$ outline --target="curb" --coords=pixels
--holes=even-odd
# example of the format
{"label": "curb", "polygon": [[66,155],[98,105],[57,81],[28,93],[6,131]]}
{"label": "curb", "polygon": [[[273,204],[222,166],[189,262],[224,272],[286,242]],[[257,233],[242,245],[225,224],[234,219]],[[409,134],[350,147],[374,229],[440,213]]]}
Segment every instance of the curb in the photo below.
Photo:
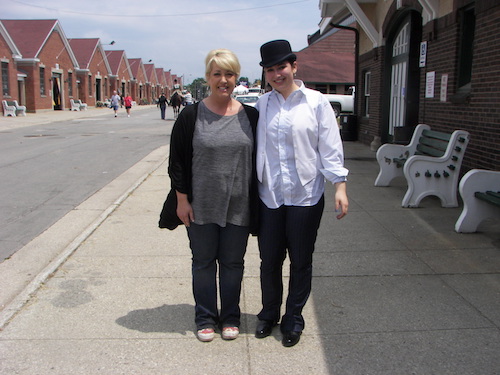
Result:
{"label": "curb", "polygon": [[[153,165],[144,172],[139,179],[125,190],[126,191],[108,207],[88,226],[75,238],[40,272],[28,284],[22,291],[7,304],[0,313],[0,331],[3,330],[13,317],[21,310],[37,291],[45,281],[53,275],[58,269],[80,246],[85,240],[89,238],[100,225],[140,186],[146,181],[148,177],[156,171],[168,159],[168,146],[163,146],[151,152],[151,153],[108,184],[107,186],[114,183],[128,173],[138,167],[141,163],[153,161]],[[82,205],[89,200],[94,198],[106,187],[103,187],[96,193],[80,204],[70,212],[77,210]],[[53,225],[53,226],[66,219],[66,215]],[[163,155],[162,157],[155,156],[156,154]]]}

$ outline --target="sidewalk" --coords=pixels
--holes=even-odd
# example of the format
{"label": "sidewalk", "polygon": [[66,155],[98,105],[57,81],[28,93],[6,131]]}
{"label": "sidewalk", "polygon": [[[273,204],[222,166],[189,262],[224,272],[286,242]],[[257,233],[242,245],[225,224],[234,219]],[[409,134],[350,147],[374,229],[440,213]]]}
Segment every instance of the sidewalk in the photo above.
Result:
{"label": "sidewalk", "polygon": [[[332,189],[327,190],[327,203],[318,239],[314,262],[313,292],[304,312],[306,327],[299,344],[291,348],[283,348],[278,328],[269,338],[258,340],[253,334],[260,305],[259,258],[255,237],[249,240],[242,294],[242,333],[236,341],[223,341],[218,335],[212,343],[201,343],[195,337],[193,298],[191,290],[190,255],[186,233],[182,227],[172,231],[157,229],[158,216],[169,185],[166,169],[167,147],[157,150],[110,185],[115,185],[83,203],[65,222],[56,224],[53,240],[67,228],[73,235],[58,259],[40,273],[41,288],[21,292],[2,312],[4,327],[0,334],[0,374],[223,374],[265,375],[298,374],[500,374],[500,233],[497,223],[485,222],[477,234],[456,234],[452,228],[462,208],[442,209],[436,199],[426,198],[419,209],[402,209],[400,203],[405,191],[404,180],[392,187],[380,188],[372,186],[378,170],[374,155],[366,145],[346,141],[346,164],[350,171],[348,187],[350,214],[339,222],[332,207]],[[74,225],[80,211],[87,217],[88,225]]]}

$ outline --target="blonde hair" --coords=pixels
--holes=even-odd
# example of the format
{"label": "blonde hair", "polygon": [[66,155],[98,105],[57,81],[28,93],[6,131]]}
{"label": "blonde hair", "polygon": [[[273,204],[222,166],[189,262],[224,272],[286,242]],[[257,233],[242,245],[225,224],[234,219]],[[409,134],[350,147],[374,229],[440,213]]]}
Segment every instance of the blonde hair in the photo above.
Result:
{"label": "blonde hair", "polygon": [[235,73],[238,79],[240,74],[241,68],[239,61],[236,55],[231,51],[227,49],[214,49],[208,53],[205,60],[206,70],[205,74],[208,78],[212,69],[212,65],[215,64],[222,69]]}

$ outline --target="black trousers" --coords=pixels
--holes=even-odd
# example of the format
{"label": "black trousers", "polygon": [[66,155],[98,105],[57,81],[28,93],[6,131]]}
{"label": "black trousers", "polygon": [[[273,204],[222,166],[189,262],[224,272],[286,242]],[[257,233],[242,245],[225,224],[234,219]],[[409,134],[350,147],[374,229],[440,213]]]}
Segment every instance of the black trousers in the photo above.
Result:
{"label": "black trousers", "polygon": [[[192,253],[192,282],[195,301],[195,322],[198,329],[213,328],[217,325],[224,327],[240,326],[240,309],[239,305],[244,266],[244,257],[246,250],[249,233],[249,228],[230,224],[225,227],[221,227],[215,224],[199,225],[192,223],[187,229]],[[219,277],[219,286],[221,310],[219,315],[217,299],[217,272]]]}
{"label": "black trousers", "polygon": [[260,217],[260,227],[258,240],[261,262],[260,274],[261,280],[262,303],[263,307],[258,316],[259,320],[279,321],[283,295],[282,267],[288,250],[290,261],[290,270],[289,291],[286,303],[286,308],[280,324],[282,332],[291,331],[302,331],[305,325],[302,312],[311,291],[312,275],[312,260],[317,234],[324,208],[324,196],[316,205],[307,207],[289,206],[282,206],[276,209],[270,209],[261,202]]}

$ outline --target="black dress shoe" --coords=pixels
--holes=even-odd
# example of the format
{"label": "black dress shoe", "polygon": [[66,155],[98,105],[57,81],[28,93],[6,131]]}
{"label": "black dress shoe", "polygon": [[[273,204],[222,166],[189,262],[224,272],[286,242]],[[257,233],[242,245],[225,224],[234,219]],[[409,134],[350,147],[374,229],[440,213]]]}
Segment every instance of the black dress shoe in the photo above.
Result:
{"label": "black dress shoe", "polygon": [[261,320],[259,320],[256,330],[255,335],[256,338],[264,338],[270,335],[272,332],[273,327],[276,325],[273,321]]}
{"label": "black dress shoe", "polygon": [[282,345],[285,347],[291,347],[295,345],[299,342],[300,338],[302,332],[290,331],[283,333]]}

